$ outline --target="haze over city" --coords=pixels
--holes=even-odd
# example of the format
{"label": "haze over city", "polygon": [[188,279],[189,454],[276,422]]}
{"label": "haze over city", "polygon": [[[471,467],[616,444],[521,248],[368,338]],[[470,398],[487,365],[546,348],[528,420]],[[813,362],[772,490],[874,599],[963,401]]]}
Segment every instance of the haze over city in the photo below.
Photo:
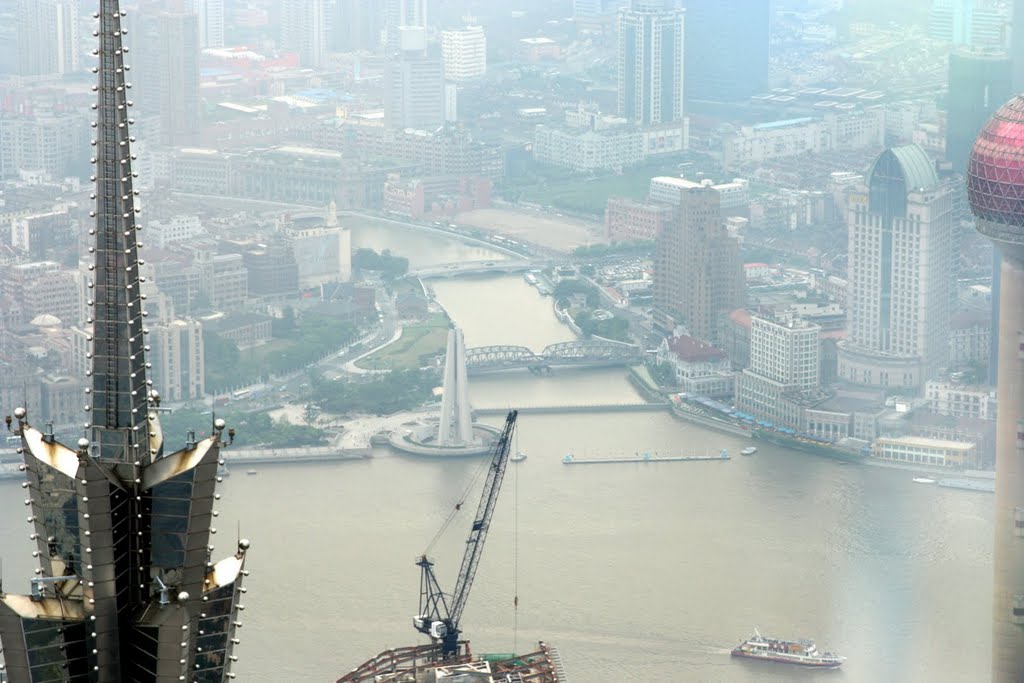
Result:
{"label": "haze over city", "polygon": [[791,681],[806,674],[855,681],[1024,681],[1024,120],[1024,0],[0,0],[0,411],[7,432],[0,453],[0,683],[447,682]]}

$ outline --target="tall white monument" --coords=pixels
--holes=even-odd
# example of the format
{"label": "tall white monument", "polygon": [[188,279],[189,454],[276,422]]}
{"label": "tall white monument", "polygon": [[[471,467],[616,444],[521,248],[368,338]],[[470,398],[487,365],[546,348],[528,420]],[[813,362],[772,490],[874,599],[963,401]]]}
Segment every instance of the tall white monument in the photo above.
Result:
{"label": "tall white monument", "polygon": [[475,443],[471,418],[471,410],[469,401],[463,330],[453,327],[448,334],[441,412],[437,444],[443,446],[459,446]]}

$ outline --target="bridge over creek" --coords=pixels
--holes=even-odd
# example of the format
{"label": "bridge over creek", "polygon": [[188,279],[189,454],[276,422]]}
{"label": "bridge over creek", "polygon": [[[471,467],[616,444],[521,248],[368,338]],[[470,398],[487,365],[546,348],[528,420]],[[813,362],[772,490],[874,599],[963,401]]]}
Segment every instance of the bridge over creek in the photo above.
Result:
{"label": "bridge over creek", "polygon": [[468,372],[473,374],[514,369],[527,369],[538,373],[547,371],[555,367],[596,367],[626,365],[642,362],[642,351],[639,346],[618,341],[592,339],[563,342],[551,344],[538,354],[524,346],[501,345],[471,348],[466,350],[466,367]]}

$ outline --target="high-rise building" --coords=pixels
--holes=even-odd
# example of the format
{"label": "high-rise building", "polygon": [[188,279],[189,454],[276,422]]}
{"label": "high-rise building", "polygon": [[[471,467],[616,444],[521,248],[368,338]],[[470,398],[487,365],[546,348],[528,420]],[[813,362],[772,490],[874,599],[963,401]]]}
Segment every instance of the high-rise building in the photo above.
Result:
{"label": "high-rise building", "polygon": [[978,134],[994,112],[1012,96],[1012,62],[1004,53],[963,50],[950,54],[949,63],[948,111],[946,141],[946,159],[952,163],[954,170],[961,173],[965,170],[971,149]]}
{"label": "high-rise building", "polygon": [[199,131],[200,115],[198,58],[199,54],[199,27],[197,15],[183,12],[164,12],[158,3],[150,3],[140,7],[139,11],[128,19],[138,47],[133,50],[135,65],[133,89],[139,101],[147,103],[145,109],[138,115],[159,117],[160,141],[163,145],[181,146],[194,145]]}
{"label": "high-rise building", "polygon": [[215,492],[220,450],[228,436],[223,420],[216,420],[211,436],[198,440],[190,434],[182,449],[167,454],[158,416],[159,395],[152,385],[148,336],[144,321],[131,158],[131,122],[122,48],[122,18],[118,0],[101,0],[99,8],[98,95],[95,159],[95,262],[90,266],[91,362],[86,397],[87,433],[70,449],[33,425],[34,418],[22,407],[14,411],[12,429],[20,435],[33,540],[39,564],[27,596],[0,592],[0,635],[9,683],[30,683],[47,679],[78,683],[197,681],[224,681],[231,677],[232,655],[248,540],[239,540],[236,554],[216,563],[211,558]]}
{"label": "high-rise building", "polygon": [[6,114],[0,117],[0,178],[17,177],[20,172],[44,172],[54,179],[60,179],[72,174],[74,166],[89,149],[90,130],[87,116],[78,112],[42,113],[33,116]]}
{"label": "high-rise building", "polygon": [[1013,79],[1013,93],[1024,92],[1024,0],[1013,0],[1012,7],[1010,43],[1010,54],[1013,67],[1012,75]]}
{"label": "high-rise building", "polygon": [[848,214],[848,306],[849,326],[846,340],[839,344],[838,377],[857,384],[882,387],[919,388],[947,363],[953,261],[953,189],[939,180],[932,160],[920,146],[910,145],[886,149],[876,160],[867,174],[866,185],[850,196]]}
{"label": "high-rise building", "polygon": [[1006,43],[1009,20],[1004,9],[993,6],[983,6],[975,0],[934,0],[929,21],[929,30],[932,38],[954,44],[975,47],[1002,48]]}
{"label": "high-rise building", "polygon": [[[402,129],[435,130],[445,124],[445,94],[444,67],[440,58],[427,52],[424,45],[392,53],[388,58],[385,71],[385,126]],[[421,34],[422,29],[414,29]]]}
{"label": "high-rise building", "polygon": [[199,41],[200,48],[220,48],[225,46],[225,15],[224,0],[190,0],[191,10],[197,17]]}
{"label": "high-rise building", "polygon": [[769,315],[755,315],[751,317],[750,342],[750,366],[737,378],[736,407],[782,426],[800,427],[803,419],[803,411],[799,401],[800,394],[818,389],[820,378],[820,327],[796,317],[773,317]]}
{"label": "high-rise building", "polygon": [[462,82],[479,78],[486,74],[487,60],[487,45],[484,30],[481,26],[469,26],[463,29],[443,31],[441,35],[441,47],[444,64],[445,78],[452,82]]}
{"label": "high-rise building", "polygon": [[630,4],[630,0],[573,0],[573,17],[586,19],[600,17],[613,13],[619,9]]}
{"label": "high-rise building", "polygon": [[1024,444],[1024,210],[1024,97],[1018,95],[996,112],[979,136],[969,158],[967,185],[969,199],[979,232],[993,241],[1002,254],[1000,278],[1001,294],[999,317],[999,373],[997,389],[996,488],[993,600],[993,636],[992,683],[1011,683],[1024,679],[1024,460],[1020,457]]}
{"label": "high-rise building", "polygon": [[618,111],[620,115],[644,125],[665,123],[683,120],[683,49],[684,14],[672,0],[633,0],[630,7],[620,11],[618,21]]}
{"label": "high-rise building", "polygon": [[401,48],[400,27],[417,27],[427,29],[428,11],[427,0],[385,0],[384,7],[384,38],[386,53],[393,53]]}
{"label": "high-rise building", "polygon": [[689,335],[705,341],[713,341],[717,316],[723,311],[730,311],[743,306],[745,298],[745,280],[739,242],[729,235],[720,215],[720,194],[708,185],[681,189],[677,220],[663,228],[656,240],[654,267],[654,303],[658,309],[686,327]]}
{"label": "high-rise building", "polygon": [[281,11],[281,48],[298,54],[300,63],[303,67],[319,67],[323,65],[326,38],[325,5],[324,0],[282,0]]}
{"label": "high-rise building", "polygon": [[688,102],[701,100],[718,101],[741,101],[766,89],[768,84],[770,14],[770,0],[684,0],[686,19],[684,59],[685,68],[686,98]]}
{"label": "high-rise building", "polygon": [[330,23],[331,28],[328,43],[331,49],[338,52],[373,51],[379,47],[384,26],[384,12],[378,0],[336,0],[331,7]]}
{"label": "high-rise building", "polygon": [[80,0],[18,0],[17,13],[18,71],[21,76],[33,76],[72,73],[79,70],[81,49],[79,25]]}

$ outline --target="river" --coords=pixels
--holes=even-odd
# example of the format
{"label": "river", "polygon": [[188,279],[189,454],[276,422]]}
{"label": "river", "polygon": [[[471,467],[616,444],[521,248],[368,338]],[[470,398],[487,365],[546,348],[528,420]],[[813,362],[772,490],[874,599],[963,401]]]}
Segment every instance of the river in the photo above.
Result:
{"label": "river", "polygon": [[[527,651],[538,639],[558,645],[574,683],[633,681],[980,681],[989,678],[993,498],[987,495],[912,484],[909,473],[842,463],[760,444],[756,456],[723,462],[564,466],[560,458],[569,451],[582,455],[739,451],[741,440],[677,421],[665,413],[522,415],[516,445],[529,459],[510,468],[463,625],[477,652]],[[258,475],[226,478],[216,558],[233,552],[236,524],[253,541],[236,672],[245,682],[329,681],[383,649],[419,642],[411,623],[418,597],[417,558],[480,465],[480,460],[420,460],[379,451],[368,462],[262,467]],[[552,315],[550,302],[516,276],[433,282],[436,294],[464,331],[469,347],[502,343],[541,348],[572,336]],[[470,390],[475,406],[490,407],[630,402],[638,399],[621,370],[559,372],[539,378],[525,372],[473,377]],[[754,629],[784,637],[809,637],[849,658],[841,672],[816,672],[730,659],[727,652]],[[19,483],[0,481],[0,542],[7,590],[27,590],[33,562]],[[354,244],[389,248],[421,265],[494,256],[486,250],[404,230],[357,226]],[[466,515],[431,552],[444,586],[452,587],[470,522]],[[513,600],[519,594],[517,632]]]}

